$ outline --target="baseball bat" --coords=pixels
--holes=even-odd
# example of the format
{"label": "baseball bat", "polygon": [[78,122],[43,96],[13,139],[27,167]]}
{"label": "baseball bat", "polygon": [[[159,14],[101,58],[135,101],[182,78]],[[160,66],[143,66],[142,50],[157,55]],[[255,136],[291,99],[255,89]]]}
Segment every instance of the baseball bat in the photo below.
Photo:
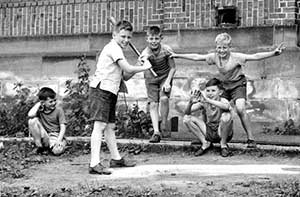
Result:
{"label": "baseball bat", "polygon": [[[140,57],[140,53],[134,45],[130,42],[129,41],[129,45],[130,47],[138,57],[139,55]],[[110,23],[112,23],[114,25],[117,23],[114,17],[110,17],[109,19]],[[152,68],[149,69],[155,78],[156,77],[158,76]]]}

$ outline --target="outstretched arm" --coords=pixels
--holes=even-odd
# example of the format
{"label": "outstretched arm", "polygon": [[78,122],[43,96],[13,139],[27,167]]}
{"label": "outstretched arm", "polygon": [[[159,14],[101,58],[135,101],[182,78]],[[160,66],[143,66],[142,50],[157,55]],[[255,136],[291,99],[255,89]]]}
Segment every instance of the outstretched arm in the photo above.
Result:
{"label": "outstretched arm", "polygon": [[267,52],[263,52],[252,54],[242,54],[242,55],[246,62],[247,61],[253,61],[260,60],[275,56],[280,55],[285,48],[283,45],[283,43],[282,43],[278,45],[274,51]]}
{"label": "outstretched arm", "polygon": [[194,53],[188,54],[182,54],[172,53],[171,57],[174,58],[179,58],[191,60],[196,61],[204,61],[212,54],[198,54]]}

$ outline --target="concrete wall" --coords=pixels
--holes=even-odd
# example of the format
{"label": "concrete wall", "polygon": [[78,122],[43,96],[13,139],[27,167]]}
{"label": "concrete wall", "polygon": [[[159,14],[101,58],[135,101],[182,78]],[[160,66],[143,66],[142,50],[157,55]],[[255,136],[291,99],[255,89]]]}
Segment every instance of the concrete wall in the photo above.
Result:
{"label": "concrete wall", "polygon": [[[248,110],[257,132],[265,125],[281,124],[290,118],[298,122],[300,121],[299,90],[299,73],[300,52],[297,46],[299,35],[297,4],[299,7],[299,1],[257,0],[208,1],[178,0],[161,1],[157,0],[124,1],[98,1],[78,0],[30,1],[9,0],[0,2],[0,95],[15,94],[13,89],[15,81],[21,81],[35,93],[41,86],[50,86],[63,96],[64,92],[64,82],[72,77],[76,81],[75,71],[81,55],[87,55],[87,60],[92,69],[91,75],[95,69],[96,54],[111,39],[110,26],[106,17],[112,15],[121,18],[132,19],[136,32],[132,41],[140,51],[146,46],[143,29],[149,25],[156,24],[164,27],[164,43],[169,45],[177,52],[191,52],[206,53],[214,49],[214,39],[217,34],[225,31],[231,34],[233,39],[233,50],[247,53],[251,53],[273,49],[276,44],[284,41],[288,49],[281,56],[257,62],[249,62],[244,70],[248,78]],[[179,132],[172,132],[173,138],[187,138],[191,137],[182,123],[182,113],[186,103],[191,86],[196,83],[203,83],[209,78],[217,74],[217,70],[212,66],[208,66],[203,62],[196,62],[176,59],[177,70],[171,97],[170,118],[179,117]],[[215,6],[223,6],[226,5],[236,5],[240,10],[241,26],[237,28],[216,28],[214,18]],[[137,102],[142,109],[146,109],[146,91],[142,74],[136,74],[133,79],[127,82],[129,93],[126,97],[129,104]],[[124,54],[132,64],[137,60],[133,52],[128,49]],[[235,136],[243,135],[239,121],[235,121],[236,132]],[[122,94],[120,96],[120,104],[124,103]]]}

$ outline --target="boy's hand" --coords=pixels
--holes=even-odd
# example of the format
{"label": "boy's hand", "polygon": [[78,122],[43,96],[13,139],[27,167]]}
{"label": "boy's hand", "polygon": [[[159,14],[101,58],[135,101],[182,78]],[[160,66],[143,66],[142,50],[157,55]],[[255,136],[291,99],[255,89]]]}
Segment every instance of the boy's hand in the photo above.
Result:
{"label": "boy's hand", "polygon": [[202,99],[201,96],[202,98],[201,94],[202,94],[200,90],[198,89],[194,89],[196,90],[192,90],[191,93],[190,100],[193,104],[199,102],[201,102]]}
{"label": "boy's hand", "polygon": [[144,66],[147,71],[149,69],[152,68],[152,66],[150,62],[149,63],[148,59],[145,59],[143,62],[143,68]]}
{"label": "boy's hand", "polygon": [[280,43],[274,51],[274,53],[276,56],[281,54],[282,52],[286,47],[285,47],[283,42],[281,43]]}
{"label": "boy's hand", "polygon": [[207,102],[208,101],[208,97],[207,97],[205,92],[201,92],[201,102]]}
{"label": "boy's hand", "polygon": [[169,93],[171,91],[171,87],[169,83],[164,83],[164,85],[162,87],[163,91],[167,93]]}

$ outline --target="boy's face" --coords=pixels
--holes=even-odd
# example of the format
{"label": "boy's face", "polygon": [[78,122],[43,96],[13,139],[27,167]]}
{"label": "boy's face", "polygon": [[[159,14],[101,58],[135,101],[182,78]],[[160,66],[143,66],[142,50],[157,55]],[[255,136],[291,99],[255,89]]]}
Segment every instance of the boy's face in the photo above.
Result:
{"label": "boy's face", "polygon": [[160,34],[151,34],[147,35],[147,36],[146,40],[150,49],[154,50],[159,48],[162,38],[162,35]]}
{"label": "boy's face", "polygon": [[43,101],[42,102],[42,103],[46,110],[54,110],[56,106],[56,98],[53,99],[48,97],[47,100]]}
{"label": "boy's face", "polygon": [[214,99],[215,100],[219,98],[222,92],[221,91],[218,86],[208,86],[210,87],[206,87],[205,90],[206,96],[211,99]]}
{"label": "boy's face", "polygon": [[223,58],[227,57],[230,53],[230,45],[228,43],[220,42],[221,43],[217,43],[216,48],[217,55],[222,58]]}
{"label": "boy's face", "polygon": [[128,31],[128,30],[123,29],[118,32],[114,31],[113,34],[113,39],[119,44],[122,49],[123,49],[128,46],[129,43],[132,37],[132,31]]}

